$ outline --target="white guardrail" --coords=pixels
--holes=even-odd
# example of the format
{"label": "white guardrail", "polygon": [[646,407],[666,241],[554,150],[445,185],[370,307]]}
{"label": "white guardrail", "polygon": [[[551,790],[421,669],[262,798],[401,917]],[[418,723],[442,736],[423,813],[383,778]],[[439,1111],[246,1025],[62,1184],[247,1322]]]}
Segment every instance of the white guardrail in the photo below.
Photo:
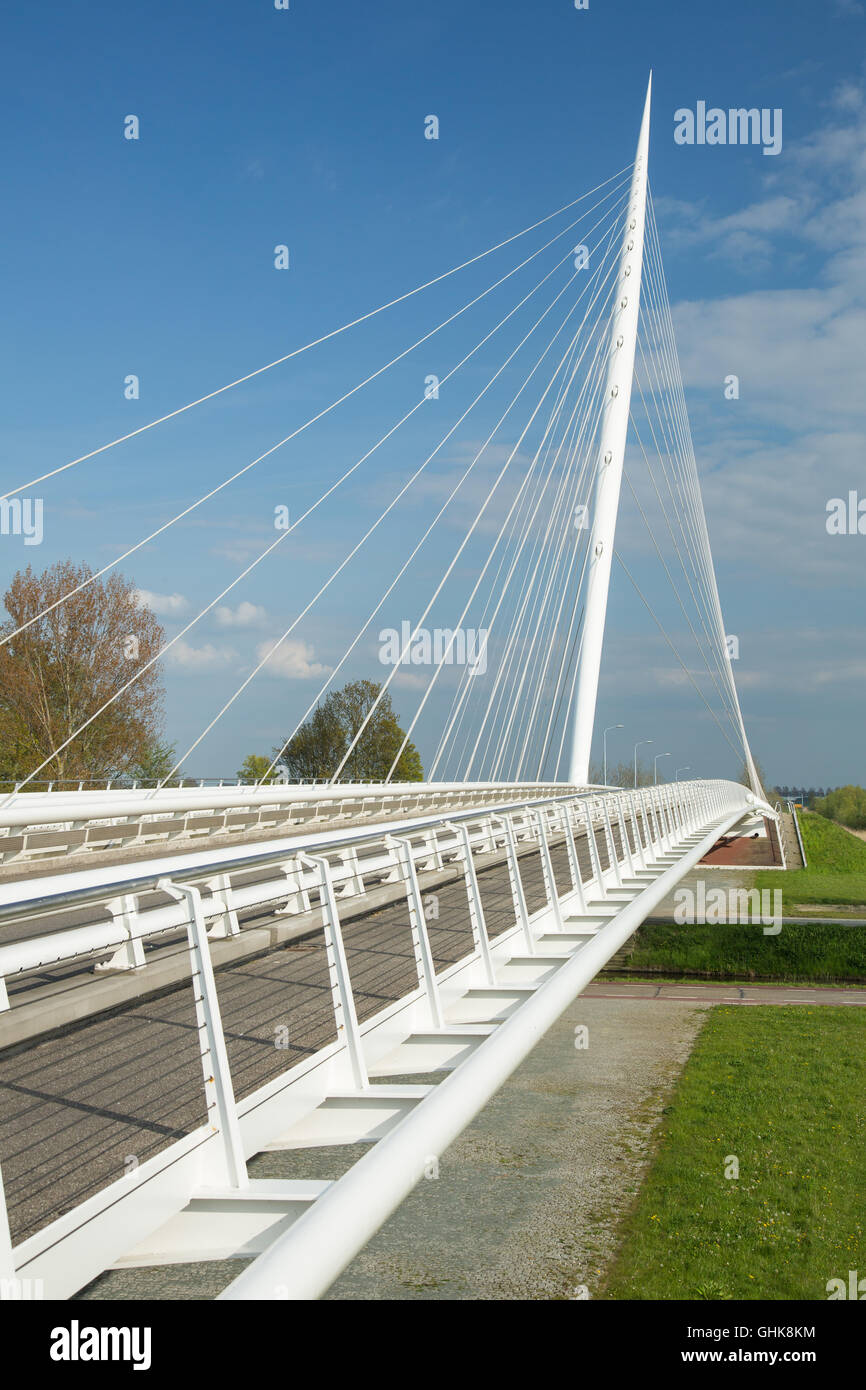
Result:
{"label": "white guardrail", "polygon": [[270,831],[287,831],[323,823],[336,824],[434,813],[532,796],[556,795],[567,788],[555,783],[364,783],[172,788],[147,791],[126,789],[88,791],[20,792],[0,800],[0,864],[35,861],[55,856],[138,847],[208,837]]}
{"label": "white guardrail", "polygon": [[[111,1266],[254,1257],[221,1298],[318,1298],[420,1179],[431,1154],[439,1154],[480,1109],[577,994],[719,836],[749,813],[775,814],[738,783],[694,782],[621,792],[585,793],[563,790],[513,802],[356,830],[320,832],[222,855],[197,854],[82,872],[6,885],[0,891],[0,922],[112,902],[113,921],[82,925],[0,945],[0,977],[112,951],[115,968],[141,969],[143,943],[185,928],[195,999],[207,1121],[13,1247],[0,1178],[0,1279],[40,1282],[46,1298],[68,1297]],[[291,913],[309,910],[311,902],[321,908],[336,1039],[239,1100],[235,1098],[208,939],[238,932],[237,911],[253,904],[272,904]],[[405,888],[418,988],[359,1023],[340,919],[340,902],[390,880]],[[453,864],[464,881],[473,948],[468,956],[435,971],[418,875]],[[336,1182],[258,1181],[247,1177],[247,1158],[264,1150],[361,1141],[374,1147]],[[505,922],[486,923],[475,863],[492,851],[505,852],[512,903]],[[519,865],[530,851],[539,857],[547,902],[529,914]],[[566,849],[570,887],[557,889],[551,856],[552,844]],[[386,1078],[450,1071],[438,1086],[397,1084]],[[582,877],[576,841],[585,835],[592,874]],[[154,889],[172,900],[159,906],[138,905]],[[238,875],[253,868],[262,875],[256,883],[237,883]],[[75,1163],[75,1130],[69,1136],[69,1161]]]}

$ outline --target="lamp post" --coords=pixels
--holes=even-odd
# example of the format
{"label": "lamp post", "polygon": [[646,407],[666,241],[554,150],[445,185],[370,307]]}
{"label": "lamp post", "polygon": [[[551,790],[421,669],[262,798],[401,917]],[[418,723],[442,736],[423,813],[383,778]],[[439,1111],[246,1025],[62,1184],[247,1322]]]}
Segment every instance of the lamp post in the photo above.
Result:
{"label": "lamp post", "polygon": [[671,753],[667,752],[655,756],[654,761],[654,785],[657,785],[657,763],[659,759],[664,757],[671,756]]}
{"label": "lamp post", "polygon": [[603,730],[603,780],[605,787],[607,784],[607,765],[606,738],[607,732],[617,729],[625,728],[621,723],[613,726],[609,726]]}
{"label": "lamp post", "polygon": [[676,768],[675,779],[678,783],[679,777],[680,772],[691,770],[690,764],[685,766],[677,769]]}
{"label": "lamp post", "polygon": [[654,739],[648,739],[637,742],[634,748],[634,788],[636,789],[638,784],[637,777],[637,749],[644,744],[653,743]]}

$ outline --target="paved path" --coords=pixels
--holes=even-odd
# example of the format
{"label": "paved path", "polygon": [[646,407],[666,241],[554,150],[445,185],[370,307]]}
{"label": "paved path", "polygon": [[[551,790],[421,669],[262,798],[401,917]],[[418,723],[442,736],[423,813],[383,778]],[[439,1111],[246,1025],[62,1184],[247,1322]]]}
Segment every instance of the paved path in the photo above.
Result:
{"label": "paved path", "polygon": [[[583,996],[574,1002],[476,1119],[438,1160],[436,1175],[418,1186],[331,1288],[328,1300],[570,1300],[582,1286],[594,1296],[617,1243],[618,1221],[634,1198],[651,1156],[653,1133],[706,1014],[705,1004],[671,1002],[663,1011],[644,999],[600,999]],[[243,1268],[240,1261],[110,1272],[85,1291],[85,1299],[198,1299],[214,1297]],[[358,1146],[261,1155],[251,1163],[250,1174],[258,1178],[336,1178],[366,1150]],[[585,1027],[587,1047],[575,1048],[575,1029]]]}
{"label": "paved path", "polygon": [[723,982],[693,982],[607,981],[593,981],[584,992],[584,998],[648,1000],[679,1004],[683,1003],[768,1005],[817,1004],[831,1006],[866,1006],[866,989],[848,989],[841,987],[782,985],[741,985]]}

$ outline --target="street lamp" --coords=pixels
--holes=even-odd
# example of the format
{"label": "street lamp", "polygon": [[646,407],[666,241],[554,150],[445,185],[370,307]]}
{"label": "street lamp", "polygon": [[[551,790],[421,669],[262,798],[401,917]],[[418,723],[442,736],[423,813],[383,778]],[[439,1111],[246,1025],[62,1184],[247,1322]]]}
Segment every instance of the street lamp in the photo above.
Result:
{"label": "street lamp", "polygon": [[671,753],[667,752],[655,756],[654,761],[654,784],[658,785],[657,784],[657,763],[659,759],[667,756],[671,756]]}
{"label": "street lamp", "polygon": [[676,769],[675,779],[678,783],[680,772],[691,770],[690,764],[686,766]]}
{"label": "street lamp", "polygon": [[637,779],[638,774],[637,771],[637,749],[644,744],[655,742],[652,738],[646,740],[642,740],[635,744],[634,751],[634,786],[636,790],[638,784]]}
{"label": "street lamp", "polygon": [[607,764],[606,741],[607,732],[617,729],[621,729],[626,726],[618,724],[604,729],[603,734],[603,782],[606,787],[607,783]]}

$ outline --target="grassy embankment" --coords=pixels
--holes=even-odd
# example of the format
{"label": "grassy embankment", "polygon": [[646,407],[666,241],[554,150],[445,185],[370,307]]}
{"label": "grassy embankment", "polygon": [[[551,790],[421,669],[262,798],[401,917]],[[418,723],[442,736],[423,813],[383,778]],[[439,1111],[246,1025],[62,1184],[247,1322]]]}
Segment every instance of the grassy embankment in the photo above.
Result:
{"label": "grassy embankment", "polygon": [[[862,1200],[866,1173],[866,1009],[817,1007],[718,1008],[712,1011],[666,1111],[657,1155],[624,1227],[624,1241],[599,1297],[613,1299],[826,1299],[829,1279],[848,1279],[849,1269],[866,1273],[866,1247]],[[739,1163],[739,1177],[724,1176],[734,1171],[732,1157]]]}
{"label": "grassy embankment", "polygon": [[[744,980],[754,979],[819,982],[866,982],[866,928],[841,923],[837,925],[785,924],[778,935],[764,935],[761,925],[742,924],[685,926],[648,923],[640,928],[628,963],[629,973],[669,973]],[[860,915],[866,918],[866,845],[841,827],[817,815],[806,813],[800,817],[808,868],[799,870],[758,872],[742,880],[760,889],[781,890],[783,915],[794,915],[799,904],[845,905],[860,909]],[[817,915],[826,915],[816,907]]]}
{"label": "grassy embankment", "polygon": [[756,886],[763,888],[780,887],[787,906],[820,904],[858,907],[866,905],[866,844],[843,827],[816,814],[801,811],[799,818],[808,867],[784,872],[772,871],[759,872],[755,879]]}

